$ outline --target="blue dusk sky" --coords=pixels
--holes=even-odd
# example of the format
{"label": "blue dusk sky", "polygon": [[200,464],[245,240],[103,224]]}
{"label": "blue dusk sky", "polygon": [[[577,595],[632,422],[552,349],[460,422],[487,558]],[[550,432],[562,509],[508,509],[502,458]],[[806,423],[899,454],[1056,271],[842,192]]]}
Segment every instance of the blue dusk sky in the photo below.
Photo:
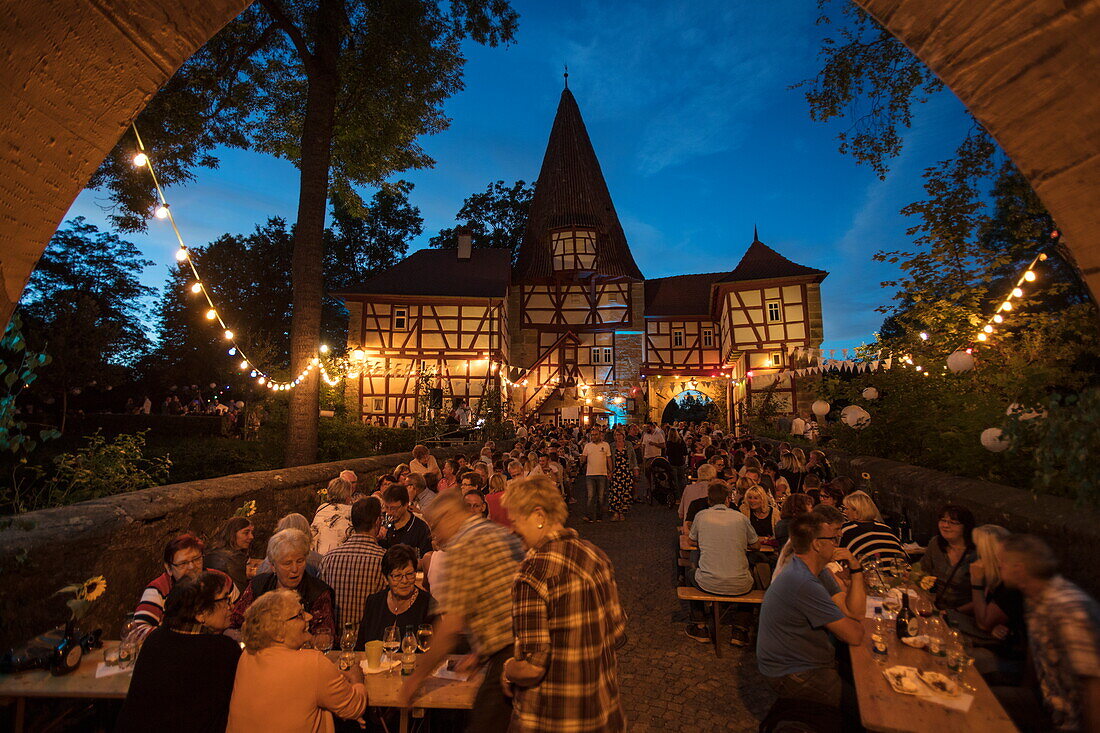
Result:
{"label": "blue dusk sky", "polygon": [[[813,123],[801,91],[789,86],[816,73],[821,32],[815,0],[773,0],[767,3],[735,3],[704,0],[579,1],[512,0],[521,17],[516,43],[500,49],[469,45],[464,90],[447,101],[450,129],[421,141],[436,167],[399,176],[416,184],[410,199],[425,219],[425,232],[409,249],[421,249],[438,229],[451,226],[464,198],[495,180],[536,179],[561,89],[564,64],[633,253],[646,277],[733,269],[751,241],[754,224],[764,242],[795,262],[830,271],[822,286],[826,348],[850,347],[872,338],[883,318],[874,308],[889,302],[892,294],[878,285],[895,274],[891,266],[871,261],[875,250],[906,247],[908,222],[898,210],[923,196],[921,170],[950,154],[967,122],[962,105],[947,91],[921,107],[885,182],[837,151],[836,133],[851,122]],[[200,169],[194,184],[169,191],[169,199],[188,245],[200,246],[227,232],[245,234],[272,215],[295,219],[298,171],[283,160],[236,150],[225,150],[218,170]],[[153,219],[146,235],[129,236],[158,264],[145,272],[148,284],[162,286],[174,259],[175,244],[167,224]],[[85,191],[69,211],[105,227],[102,196]]]}

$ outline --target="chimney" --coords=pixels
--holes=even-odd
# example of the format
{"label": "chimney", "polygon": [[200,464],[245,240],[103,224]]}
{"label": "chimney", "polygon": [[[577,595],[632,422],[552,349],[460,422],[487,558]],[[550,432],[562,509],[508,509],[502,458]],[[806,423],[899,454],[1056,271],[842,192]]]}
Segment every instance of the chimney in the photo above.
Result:
{"label": "chimney", "polygon": [[467,261],[471,259],[472,253],[472,235],[470,229],[465,226],[461,226],[456,229],[457,239],[457,257],[460,261],[464,260]]}

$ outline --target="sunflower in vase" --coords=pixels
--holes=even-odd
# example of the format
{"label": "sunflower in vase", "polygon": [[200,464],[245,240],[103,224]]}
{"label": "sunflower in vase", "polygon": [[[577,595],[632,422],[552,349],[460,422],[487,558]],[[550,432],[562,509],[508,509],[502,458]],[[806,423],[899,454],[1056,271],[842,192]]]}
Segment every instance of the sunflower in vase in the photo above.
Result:
{"label": "sunflower in vase", "polygon": [[107,588],[107,583],[104,576],[100,575],[89,578],[83,582],[66,586],[58,590],[55,594],[71,594],[72,598],[65,602],[71,612],[71,618],[74,622],[83,618],[91,604],[105,593]]}

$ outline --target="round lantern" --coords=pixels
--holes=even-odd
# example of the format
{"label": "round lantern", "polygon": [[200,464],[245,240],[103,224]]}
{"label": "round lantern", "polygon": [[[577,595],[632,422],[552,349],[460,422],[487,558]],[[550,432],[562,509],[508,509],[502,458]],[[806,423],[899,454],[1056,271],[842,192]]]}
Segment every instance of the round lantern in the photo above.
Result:
{"label": "round lantern", "polygon": [[245,407],[245,403],[242,401],[238,401],[237,400],[236,405],[238,409],[242,409]]}
{"label": "round lantern", "polygon": [[992,452],[1004,452],[1009,446],[1009,441],[1001,429],[996,427],[991,427],[982,432],[980,438],[982,445],[988,450]]}
{"label": "round lantern", "polygon": [[965,351],[955,351],[947,357],[947,367],[954,373],[958,373],[971,370],[975,364],[973,356]]}
{"label": "round lantern", "polygon": [[874,387],[866,387],[862,392],[862,397],[867,400],[873,400],[878,398],[879,394],[878,390]]}
{"label": "round lantern", "polygon": [[829,413],[831,406],[829,403],[823,400],[817,400],[811,404],[811,411],[818,417],[822,417]]}
{"label": "round lantern", "polygon": [[862,429],[870,420],[870,414],[863,408],[857,405],[849,405],[842,410],[841,415],[841,421],[850,427],[857,429]]}

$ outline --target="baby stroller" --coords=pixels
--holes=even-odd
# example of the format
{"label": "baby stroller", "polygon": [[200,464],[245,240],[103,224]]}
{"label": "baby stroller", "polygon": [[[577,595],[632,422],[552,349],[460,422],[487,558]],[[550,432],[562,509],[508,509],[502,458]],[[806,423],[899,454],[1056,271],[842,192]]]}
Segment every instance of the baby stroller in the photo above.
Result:
{"label": "baby stroller", "polygon": [[676,486],[675,475],[668,460],[662,456],[653,459],[650,468],[650,502],[669,507],[675,506],[679,499],[679,487]]}

